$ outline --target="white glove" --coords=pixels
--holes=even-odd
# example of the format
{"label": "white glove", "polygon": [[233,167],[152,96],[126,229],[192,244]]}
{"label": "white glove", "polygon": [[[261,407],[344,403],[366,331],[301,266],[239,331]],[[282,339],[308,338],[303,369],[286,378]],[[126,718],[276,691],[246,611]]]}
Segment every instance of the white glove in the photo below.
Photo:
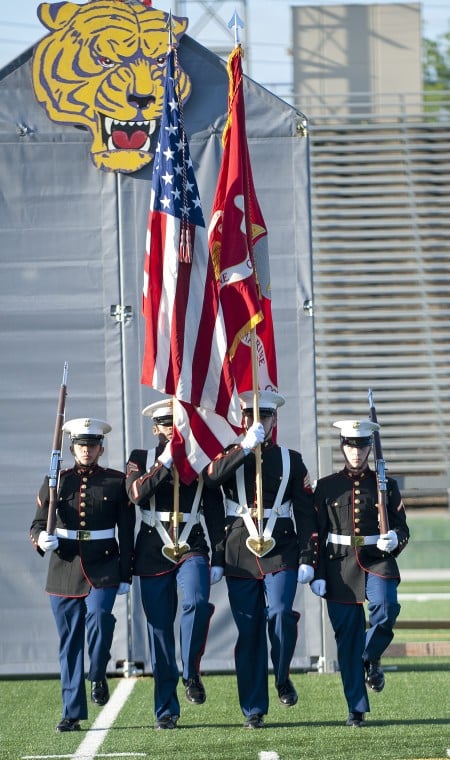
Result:
{"label": "white glove", "polygon": [[380,537],[377,542],[377,547],[380,551],[391,553],[397,548],[398,544],[398,538],[397,533],[393,530],[389,530],[388,533],[380,535]]}
{"label": "white glove", "polygon": [[300,564],[298,571],[298,583],[303,584],[309,583],[313,580],[314,576],[314,569],[312,566],[305,564]]}
{"label": "white glove", "polygon": [[326,581],[323,579],[319,579],[312,581],[311,586],[310,586],[313,593],[318,596],[323,597],[326,595]]}
{"label": "white glove", "polygon": [[52,552],[56,550],[59,545],[59,541],[57,536],[49,534],[47,531],[40,531],[38,538],[38,545],[40,549],[44,552]]}
{"label": "white glove", "polygon": [[224,571],[223,567],[219,566],[212,566],[210,570],[210,585],[213,585],[221,581],[224,573]]}
{"label": "white glove", "polygon": [[240,443],[240,445],[246,454],[250,453],[251,450],[255,449],[257,445],[263,443],[265,435],[264,427],[261,422],[251,424],[243,439]]}
{"label": "white glove", "polygon": [[170,469],[172,465],[173,461],[171,450],[171,441],[168,441],[162,453],[158,457],[158,461],[164,466],[168,469]]}
{"label": "white glove", "polygon": [[130,584],[125,582],[121,582],[118,587],[117,594],[118,595],[127,594],[130,590]]}

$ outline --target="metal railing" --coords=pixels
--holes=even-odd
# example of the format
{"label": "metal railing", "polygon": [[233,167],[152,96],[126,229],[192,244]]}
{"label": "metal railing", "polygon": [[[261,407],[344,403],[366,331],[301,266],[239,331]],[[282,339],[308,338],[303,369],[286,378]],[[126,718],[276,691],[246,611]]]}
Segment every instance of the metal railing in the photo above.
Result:
{"label": "metal railing", "polygon": [[370,93],[362,92],[322,94],[305,92],[299,93],[290,92],[276,93],[279,97],[292,105],[310,120],[318,119],[332,121],[338,118],[350,118],[356,121],[365,121],[381,123],[386,122],[412,121],[440,123],[448,122],[450,115],[450,90],[434,90],[428,89],[418,92]]}

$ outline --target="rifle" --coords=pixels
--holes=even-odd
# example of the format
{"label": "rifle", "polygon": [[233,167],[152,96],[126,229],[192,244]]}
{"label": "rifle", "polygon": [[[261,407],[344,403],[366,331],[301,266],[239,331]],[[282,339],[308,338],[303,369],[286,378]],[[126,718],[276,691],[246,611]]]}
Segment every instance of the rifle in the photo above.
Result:
{"label": "rifle", "polygon": [[[386,467],[382,452],[381,441],[379,431],[373,431],[373,450],[375,462],[378,495],[377,496],[377,506],[379,514],[379,525],[381,534],[386,534],[389,530],[389,525],[387,511],[387,490]],[[370,418],[373,423],[377,423],[377,417],[373,397],[373,391],[369,389],[368,394],[370,413]]]}
{"label": "rifle", "polygon": [[67,390],[68,361],[64,365],[62,382],[59,393],[57,411],[53,439],[49,473],[49,503],[47,521],[47,533],[52,535],[55,529],[56,523],[57,491],[59,480],[59,475],[62,458],[61,454],[62,450],[62,442],[65,405]]}

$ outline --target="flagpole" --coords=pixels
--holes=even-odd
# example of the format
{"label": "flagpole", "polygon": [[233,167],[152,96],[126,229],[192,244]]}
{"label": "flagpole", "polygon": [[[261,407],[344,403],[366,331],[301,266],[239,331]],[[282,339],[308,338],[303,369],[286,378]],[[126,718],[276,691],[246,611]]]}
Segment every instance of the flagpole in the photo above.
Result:
{"label": "flagpole", "polygon": [[[255,551],[263,553],[264,545],[263,531],[264,527],[263,522],[264,518],[262,481],[262,465],[261,446],[259,443],[254,450],[256,466],[255,473],[255,489],[257,518],[258,540],[258,546]],[[253,396],[253,419],[254,423],[260,423],[259,402],[259,390],[256,335],[256,329],[255,327],[250,330],[251,348],[252,382]],[[235,49],[240,47],[240,38],[239,29],[244,27],[244,24],[235,10],[228,24],[229,28],[234,30]],[[246,224],[250,223],[247,218]]]}
{"label": "flagpole", "polygon": [[[262,551],[263,545],[263,521],[264,517],[263,504],[262,477],[262,467],[261,446],[259,443],[254,451],[256,463],[255,478],[256,503],[257,509],[257,520],[259,547]],[[254,423],[260,423],[259,404],[259,389],[257,359],[256,332],[256,328],[252,328],[250,335],[251,339],[252,385],[253,383],[253,419]]]}
{"label": "flagpole", "polygon": [[[174,464],[172,468],[173,476],[173,507],[172,518],[173,540],[174,547],[173,550],[173,558],[176,562],[181,555],[190,548],[187,544],[182,551],[179,545],[180,505],[180,479],[177,467]],[[170,10],[168,21],[168,50],[169,54],[174,49],[173,40],[173,24],[172,13]],[[173,403],[175,403],[175,399],[173,399]]]}

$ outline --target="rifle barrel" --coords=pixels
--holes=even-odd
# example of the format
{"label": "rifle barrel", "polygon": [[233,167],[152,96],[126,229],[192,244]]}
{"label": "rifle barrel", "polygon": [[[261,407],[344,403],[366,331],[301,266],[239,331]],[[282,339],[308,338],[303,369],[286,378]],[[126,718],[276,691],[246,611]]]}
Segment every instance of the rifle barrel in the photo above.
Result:
{"label": "rifle barrel", "polygon": [[[373,451],[375,462],[375,466],[378,494],[377,499],[378,501],[377,506],[379,514],[379,521],[380,531],[384,534],[388,532],[389,528],[386,499],[387,499],[387,487],[386,468],[385,461],[383,457],[380,434],[376,429],[373,434]],[[370,412],[370,418],[373,423],[378,423],[372,389],[369,388],[368,393]]]}
{"label": "rifle barrel", "polygon": [[57,490],[61,459],[62,443],[62,429],[64,421],[65,404],[66,400],[67,390],[68,362],[66,361],[63,368],[63,376],[58,398],[58,403],[53,438],[49,472],[49,503],[47,521],[47,532],[53,535],[56,524]]}

